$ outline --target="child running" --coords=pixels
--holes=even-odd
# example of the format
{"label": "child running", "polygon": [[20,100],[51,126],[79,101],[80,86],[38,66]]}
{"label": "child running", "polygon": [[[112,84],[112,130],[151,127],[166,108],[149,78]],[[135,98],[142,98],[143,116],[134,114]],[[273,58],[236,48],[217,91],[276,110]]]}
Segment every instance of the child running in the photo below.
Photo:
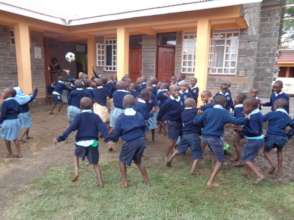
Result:
{"label": "child running", "polygon": [[[20,111],[20,107],[18,103],[14,98],[16,94],[15,90],[12,88],[8,88],[3,91],[2,96],[4,101],[3,102],[1,107],[0,124],[0,138],[4,140],[8,152],[7,157],[9,158],[14,157],[21,158],[22,156],[19,140],[18,139],[21,127],[21,125],[20,121],[18,117]],[[17,154],[15,156],[13,153],[11,146],[11,142],[14,142],[16,149]]]}
{"label": "child running", "polygon": [[212,172],[207,183],[207,187],[215,187],[220,185],[214,181],[221,167],[224,160],[224,144],[222,139],[224,132],[224,127],[227,123],[239,125],[243,124],[245,120],[244,118],[236,118],[231,115],[224,107],[226,103],[226,98],[222,95],[216,95],[214,98],[214,104],[213,108],[210,108],[204,111],[204,113],[195,117],[193,121],[197,124],[203,125],[202,134],[202,140],[204,145],[208,145],[214,156],[216,161],[213,168]]}
{"label": "child running", "polygon": [[179,146],[178,147],[172,154],[168,159],[166,163],[167,166],[171,166],[172,161],[175,156],[180,154],[184,154],[187,150],[189,148],[191,148],[193,164],[190,173],[193,174],[195,170],[199,160],[202,159],[202,151],[200,137],[201,130],[201,126],[198,126],[193,123],[194,118],[197,113],[196,104],[195,100],[192,98],[187,98],[185,101],[185,108],[183,112],[181,113],[182,129],[182,134]]}
{"label": "child running", "polygon": [[120,138],[125,142],[122,146],[121,151],[119,157],[120,163],[121,183],[122,187],[127,188],[129,185],[127,177],[127,166],[130,166],[133,160],[143,177],[145,184],[149,184],[149,179],[147,171],[145,167],[142,159],[145,148],[144,138],[145,130],[145,121],[143,117],[140,113],[135,111],[133,107],[136,101],[134,96],[130,95],[126,95],[123,100],[124,111],[119,117],[116,122],[116,124],[110,136],[110,140],[116,141]]}
{"label": "child running", "polygon": [[158,115],[158,121],[167,121],[167,129],[168,133],[169,145],[166,152],[166,159],[170,158],[169,157],[173,152],[175,148],[176,144],[177,141],[180,136],[181,132],[181,113],[183,109],[183,107],[181,104],[181,99],[179,95],[179,90],[177,86],[175,85],[171,85],[169,89],[169,93],[170,95],[168,99],[164,102],[160,108]]}
{"label": "child running", "polygon": [[[92,164],[96,175],[96,185],[103,187],[103,181],[101,171],[99,164],[99,139],[100,133],[106,141],[108,137],[108,130],[106,126],[102,121],[99,116],[92,112],[93,103],[91,99],[87,97],[83,97],[80,102],[81,113],[76,116],[70,126],[65,130],[63,134],[56,139],[55,143],[63,141],[67,139],[71,132],[77,131],[75,139],[75,175],[72,181],[75,182],[79,179],[79,160],[80,158],[84,159],[86,157],[90,164]],[[111,149],[111,147],[108,148]]]}
{"label": "child running", "polygon": [[243,148],[242,159],[246,166],[247,175],[249,175],[249,171],[255,172],[253,173],[256,174],[257,178],[255,182],[257,184],[266,178],[264,176],[259,169],[255,164],[254,161],[264,144],[264,138],[262,126],[263,122],[263,116],[258,107],[258,100],[255,98],[247,98],[244,102],[244,112],[247,118],[246,119],[242,132],[246,140]]}
{"label": "child running", "polygon": [[[276,171],[277,176],[280,176],[282,174],[283,160],[283,149],[287,143],[288,139],[286,129],[289,126],[293,127],[294,123],[289,116],[285,108],[288,104],[287,100],[281,98],[274,101],[274,111],[269,113],[264,116],[264,121],[268,121],[268,127],[265,140],[264,156],[269,163],[270,167],[269,174],[273,174]],[[275,166],[273,161],[271,158],[270,153],[273,149],[277,149],[277,166]]]}

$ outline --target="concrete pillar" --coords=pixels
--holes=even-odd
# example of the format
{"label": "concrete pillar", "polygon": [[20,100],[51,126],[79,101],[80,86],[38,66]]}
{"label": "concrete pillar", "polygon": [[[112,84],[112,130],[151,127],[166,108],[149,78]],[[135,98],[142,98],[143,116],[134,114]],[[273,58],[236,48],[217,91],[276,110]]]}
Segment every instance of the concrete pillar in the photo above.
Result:
{"label": "concrete pillar", "polygon": [[87,39],[87,67],[88,77],[89,79],[93,77],[94,73],[93,74],[93,69],[95,72],[96,62],[96,41],[94,36],[89,36]]}
{"label": "concrete pillar", "polygon": [[199,19],[197,23],[197,38],[196,45],[195,72],[195,76],[198,80],[198,85],[200,92],[201,92],[207,88],[208,71],[209,57],[210,42],[211,34],[211,30],[210,23],[208,19]]}
{"label": "concrete pillar", "polygon": [[17,66],[18,86],[20,86],[24,92],[24,93],[28,94],[32,92],[32,77],[31,64],[30,43],[30,33],[28,25],[24,23],[19,23],[14,26],[15,37],[15,42],[16,54]]}
{"label": "concrete pillar", "polygon": [[123,27],[119,27],[118,29],[117,27],[117,79],[120,80],[124,75],[128,75],[129,73],[129,34],[127,30]]}

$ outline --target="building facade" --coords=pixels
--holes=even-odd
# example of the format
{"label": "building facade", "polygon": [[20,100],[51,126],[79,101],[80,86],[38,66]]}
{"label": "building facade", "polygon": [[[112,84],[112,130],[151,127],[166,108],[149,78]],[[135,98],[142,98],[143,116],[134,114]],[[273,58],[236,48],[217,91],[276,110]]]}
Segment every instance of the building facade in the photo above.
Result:
{"label": "building facade", "polygon": [[[1,12],[0,21],[0,89],[19,84],[26,92],[30,92],[34,87],[40,88],[41,96],[46,96],[46,87],[54,80],[48,69],[52,58],[57,58],[63,68],[67,69],[69,64],[64,61],[64,55],[68,50],[78,54],[78,62],[70,65],[71,72],[87,71],[90,78],[95,73],[107,76],[115,75],[119,78],[128,73],[133,80],[140,76],[155,77],[163,81],[167,80],[173,75],[185,74],[189,78],[194,77],[198,78],[200,89],[209,89],[215,93],[222,82],[230,82],[232,86],[232,91],[247,91],[253,87],[259,89],[261,97],[266,97],[270,94],[279,43],[284,1],[280,0],[265,0],[254,3],[160,15],[99,23],[79,25],[72,27],[64,27],[60,25],[50,24],[44,29],[44,22],[30,19],[26,22],[20,22],[20,17],[14,14]],[[202,0],[199,4],[204,4]]]}

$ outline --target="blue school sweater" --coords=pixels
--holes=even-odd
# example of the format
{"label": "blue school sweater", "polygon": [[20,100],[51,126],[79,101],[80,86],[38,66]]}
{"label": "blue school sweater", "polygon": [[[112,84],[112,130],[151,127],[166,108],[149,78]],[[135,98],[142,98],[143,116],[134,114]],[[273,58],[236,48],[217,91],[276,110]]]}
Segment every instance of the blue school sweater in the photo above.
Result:
{"label": "blue school sweater", "polygon": [[144,100],[140,98],[138,98],[138,99],[134,106],[134,110],[140,113],[141,113],[144,118],[144,120],[148,120],[150,116],[150,114],[148,106],[145,100]]}
{"label": "blue school sweater", "polygon": [[33,94],[27,102],[21,105],[20,106],[20,113],[24,113],[29,112],[30,108],[29,109],[29,104],[34,101],[34,100],[37,96],[38,92],[38,90],[34,90],[34,93]]}
{"label": "blue school sweater", "polygon": [[129,95],[127,94],[131,94],[126,90],[116,90],[113,94],[113,103],[114,107],[123,109],[123,100],[124,96]]}
{"label": "blue school sweater", "polygon": [[17,101],[11,97],[4,100],[1,107],[0,124],[5,120],[16,119],[18,118],[18,114],[20,113],[20,107]]}
{"label": "blue school sweater", "polygon": [[147,83],[145,82],[144,82],[140,83],[140,84],[136,86],[136,89],[138,93],[139,95],[143,89],[144,90],[147,86]]}
{"label": "blue school sweater", "polygon": [[150,100],[147,102],[148,110],[150,113],[151,111],[154,107],[158,106],[158,104],[156,96],[155,97],[152,93]]}
{"label": "blue school sweater", "polygon": [[106,89],[107,93],[110,98],[112,98],[112,95],[116,89],[116,81],[111,81],[107,82],[104,86]]}
{"label": "blue school sweater", "polygon": [[106,126],[101,119],[101,118],[94,113],[90,110],[84,110],[76,116],[74,120],[71,124],[64,132],[64,133],[57,138],[58,142],[64,141],[68,137],[71,132],[76,131],[77,131],[76,136],[75,138],[76,142],[84,140],[98,140],[99,138],[100,133],[104,139],[107,140],[108,136],[109,136],[107,127]]}
{"label": "blue school sweater", "polygon": [[180,97],[175,98],[171,96],[161,105],[158,115],[158,121],[166,120],[169,121],[181,122],[181,112],[183,111],[183,107],[181,104],[181,102]]}
{"label": "blue school sweater", "polygon": [[234,107],[232,97],[230,91],[223,92],[221,91],[215,94],[218,95],[222,95],[226,98],[226,102],[225,109],[230,110],[230,109],[234,109]]}
{"label": "blue school sweater", "polygon": [[214,104],[212,103],[206,103],[200,107],[200,110],[203,112],[208,109],[213,108]]}
{"label": "blue school sweater", "polygon": [[238,118],[243,117],[245,117],[244,111],[243,104],[238,104],[234,106],[234,117]]}
{"label": "blue school sweater", "polygon": [[248,118],[246,118],[245,123],[243,128],[242,133],[247,139],[262,139],[263,137],[263,131],[262,127],[263,123],[263,116],[259,109],[254,109],[248,116]]}
{"label": "blue school sweater", "polygon": [[137,112],[132,108],[129,108],[125,109],[123,114],[121,114],[117,120],[116,125],[110,136],[109,140],[117,141],[121,137],[123,141],[128,142],[141,138],[144,138],[145,130],[145,121],[142,115],[138,112]]}
{"label": "blue school sweater", "polygon": [[199,134],[200,136],[201,130],[201,126],[197,125],[194,122],[193,124],[193,120],[197,114],[197,109],[195,108],[185,108],[181,114],[182,128],[182,134]]}
{"label": "blue school sweater", "polygon": [[191,92],[189,91],[191,90],[187,90],[185,91],[180,91],[181,104],[184,106],[184,101],[188,98],[193,98],[193,96]]}
{"label": "blue school sweater", "polygon": [[246,120],[243,118],[236,118],[231,115],[228,111],[221,106],[219,105],[214,105],[214,107],[209,109],[205,110],[203,114],[198,116],[194,117],[193,122],[196,124],[203,125],[202,134],[203,136],[220,137],[224,135],[224,128],[225,124],[229,123],[239,125],[243,124]]}
{"label": "blue school sweater", "polygon": [[84,89],[84,96],[89,98],[93,100],[94,96],[93,92],[94,94],[94,88],[90,87],[88,87]]}
{"label": "blue school sweater", "polygon": [[78,88],[73,90],[69,93],[68,100],[68,105],[78,107],[76,108],[80,108],[80,100],[84,97],[86,96],[85,91],[85,90],[81,88]]}
{"label": "blue school sweater", "polygon": [[64,90],[67,90],[67,86],[66,86],[64,81],[58,80],[58,81],[54,83],[52,87],[53,87],[53,91],[52,94],[57,93],[59,95],[61,95]]}
{"label": "blue school sweater", "polygon": [[157,96],[156,96],[158,104],[160,107],[168,98],[168,89],[159,89],[157,92]]}
{"label": "blue school sweater", "polygon": [[289,95],[283,92],[279,92],[281,93],[272,93],[271,98],[270,96],[270,101],[266,103],[263,104],[263,106],[271,106],[271,110],[274,111],[274,103],[276,100],[281,98],[286,100],[288,101],[288,105],[285,108],[285,109],[289,114]]}
{"label": "blue school sweater", "polygon": [[199,90],[198,86],[193,86],[195,87],[191,87],[190,89],[192,96],[193,99],[196,100],[198,99],[199,94]]}
{"label": "blue school sweater", "polygon": [[94,90],[92,92],[93,96],[93,100],[99,104],[103,106],[107,106],[107,98],[108,96],[109,98],[110,94],[107,87],[103,86],[98,86],[100,87],[94,88]]}
{"label": "blue school sweater", "polygon": [[278,136],[287,137],[287,134],[285,130],[288,126],[294,127],[294,122],[289,116],[286,110],[284,109],[276,109],[275,111],[267,113],[264,117],[263,120],[268,122],[267,136],[268,135],[274,135]]}

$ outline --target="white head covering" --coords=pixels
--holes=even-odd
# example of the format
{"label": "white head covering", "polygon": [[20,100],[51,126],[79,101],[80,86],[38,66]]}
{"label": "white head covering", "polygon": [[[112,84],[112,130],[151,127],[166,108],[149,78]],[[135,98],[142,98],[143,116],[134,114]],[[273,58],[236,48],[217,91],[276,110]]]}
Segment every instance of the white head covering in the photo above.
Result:
{"label": "white head covering", "polygon": [[13,98],[20,104],[18,105],[22,105],[28,102],[29,102],[29,101],[31,97],[32,96],[26,95],[25,95],[20,87],[15,87],[13,88],[16,92],[16,96]]}

